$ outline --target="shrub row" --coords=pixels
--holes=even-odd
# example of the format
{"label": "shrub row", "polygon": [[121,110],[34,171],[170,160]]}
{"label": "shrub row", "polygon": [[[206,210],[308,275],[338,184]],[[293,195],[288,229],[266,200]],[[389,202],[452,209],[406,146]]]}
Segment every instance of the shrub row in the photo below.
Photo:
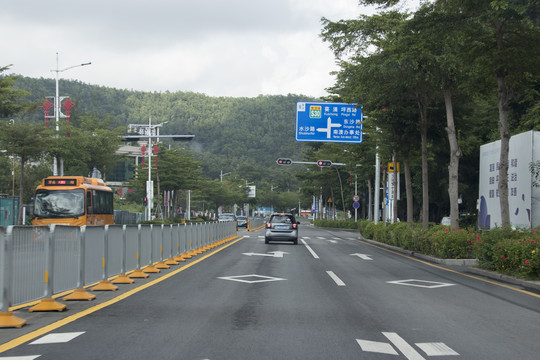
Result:
{"label": "shrub row", "polygon": [[482,232],[471,228],[456,230],[446,226],[431,224],[427,230],[422,229],[421,224],[396,223],[384,225],[381,221],[377,224],[367,220],[361,220],[356,223],[350,220],[344,221],[316,220],[315,226],[355,229],[359,230],[363,237],[412,251],[444,259],[458,259],[477,258],[482,268],[519,277],[531,279],[540,279],[540,246],[537,231],[533,229],[521,229],[513,230],[500,228]]}

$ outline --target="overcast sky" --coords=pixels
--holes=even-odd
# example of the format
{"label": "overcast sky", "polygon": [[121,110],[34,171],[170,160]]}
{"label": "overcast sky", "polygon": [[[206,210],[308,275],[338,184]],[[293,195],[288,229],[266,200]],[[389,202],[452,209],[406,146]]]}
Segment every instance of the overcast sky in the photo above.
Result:
{"label": "overcast sky", "polygon": [[53,0],[44,1],[28,0],[2,1],[0,8],[0,32],[2,39],[0,66],[12,65],[8,72],[30,77],[55,78],[50,69],[57,69],[55,53],[59,54],[59,70],[81,63],[92,62],[90,66],[74,68],[60,73],[60,79],[74,79],[86,83],[122,89],[149,91],[194,91],[212,96],[253,97],[260,95],[301,94],[318,97],[326,95],[325,89],[334,84],[334,77],[328,73],[337,69],[334,57],[327,44],[320,39],[322,16],[334,20],[356,18],[363,13],[373,13],[373,9],[358,7],[358,0],[104,0],[77,1]]}

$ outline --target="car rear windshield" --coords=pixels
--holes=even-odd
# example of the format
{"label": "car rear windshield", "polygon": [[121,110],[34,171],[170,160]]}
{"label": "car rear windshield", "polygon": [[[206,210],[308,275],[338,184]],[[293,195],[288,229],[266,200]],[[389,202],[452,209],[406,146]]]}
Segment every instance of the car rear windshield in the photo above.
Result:
{"label": "car rear windshield", "polygon": [[290,224],[291,223],[295,223],[295,220],[293,216],[287,215],[273,215],[270,221],[270,222],[275,223],[286,223]]}

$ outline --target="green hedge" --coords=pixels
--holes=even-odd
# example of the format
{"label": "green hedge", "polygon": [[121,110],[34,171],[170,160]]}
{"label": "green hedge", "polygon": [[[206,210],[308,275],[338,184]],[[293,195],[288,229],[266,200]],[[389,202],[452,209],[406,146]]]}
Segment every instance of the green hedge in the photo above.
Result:
{"label": "green hedge", "polygon": [[318,219],[313,221],[313,222],[315,226],[324,227],[340,228],[347,229],[354,229],[354,230],[358,229],[357,225],[354,220],[324,220]]}
{"label": "green hedge", "polygon": [[540,245],[537,231],[533,229],[519,229],[515,230],[503,229],[494,229],[489,231],[481,232],[471,228],[456,230],[446,226],[430,224],[429,229],[423,230],[421,224],[396,223],[385,226],[381,221],[377,224],[371,221],[360,220],[356,223],[350,220],[344,221],[316,220],[314,225],[324,227],[358,229],[364,238],[373,240],[435,257],[446,259],[458,259],[477,258],[482,268],[519,277],[531,279],[540,279]]}

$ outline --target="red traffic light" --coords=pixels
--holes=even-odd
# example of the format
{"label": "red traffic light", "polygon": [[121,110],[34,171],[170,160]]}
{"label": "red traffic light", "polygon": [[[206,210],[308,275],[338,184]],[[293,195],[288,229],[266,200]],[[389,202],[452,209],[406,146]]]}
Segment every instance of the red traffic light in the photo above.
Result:
{"label": "red traffic light", "polygon": [[279,165],[290,165],[292,164],[292,160],[287,158],[280,158],[276,160],[276,163]]}
{"label": "red traffic light", "polygon": [[328,167],[332,166],[332,162],[328,160],[318,160],[317,163],[318,166],[321,167]]}

